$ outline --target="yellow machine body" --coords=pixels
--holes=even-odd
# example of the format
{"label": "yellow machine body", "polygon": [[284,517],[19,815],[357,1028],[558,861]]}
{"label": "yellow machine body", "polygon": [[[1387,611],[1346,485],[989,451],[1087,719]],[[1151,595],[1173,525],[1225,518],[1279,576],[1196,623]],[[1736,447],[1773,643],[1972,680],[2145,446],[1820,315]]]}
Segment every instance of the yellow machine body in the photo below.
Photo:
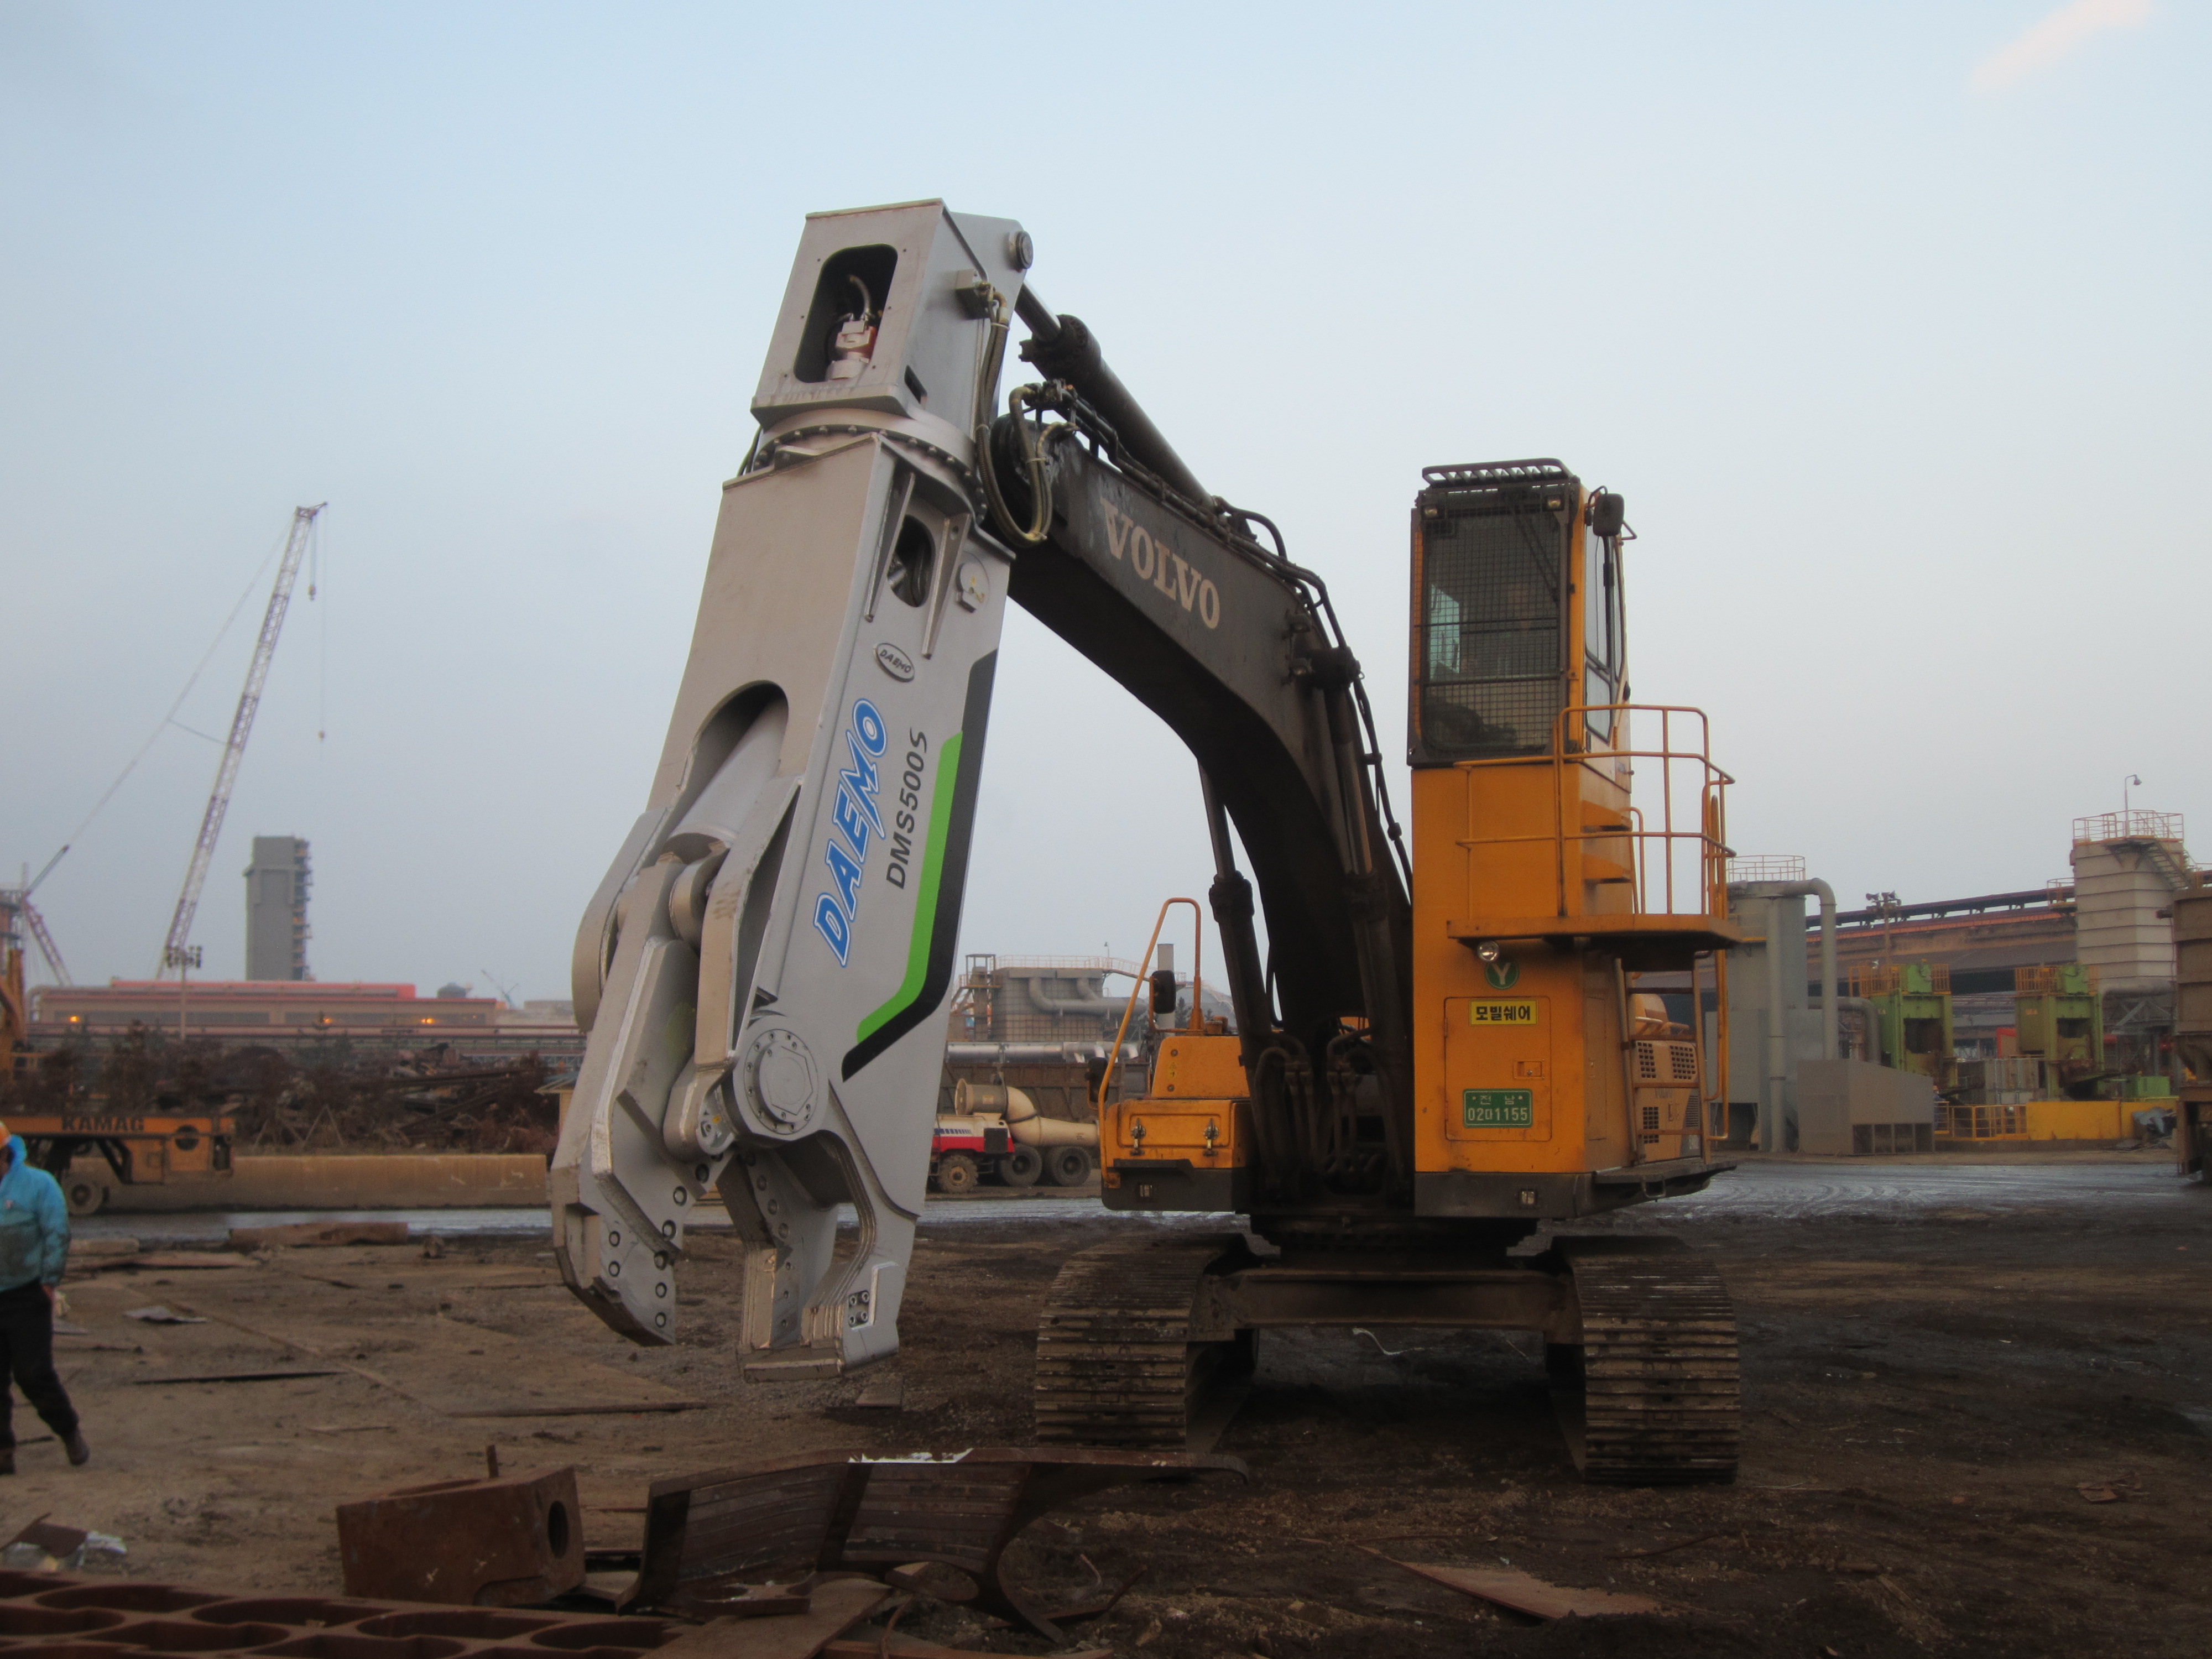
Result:
{"label": "yellow machine body", "polygon": [[[1155,1054],[1146,1094],[1106,1103],[1100,1112],[1102,1183],[1118,1194],[1125,1183],[1115,1164],[1126,1160],[1187,1160],[1194,1174],[1220,1173],[1230,1176],[1230,1202],[1249,1198],[1253,1152],[1249,1092],[1238,1037],[1180,1030],[1163,1038]],[[1150,1204],[1156,1194],[1130,1189],[1125,1195],[1138,1205]],[[1144,1176],[1129,1177],[1142,1186]]]}
{"label": "yellow machine body", "polygon": [[[1627,701],[1619,501],[1588,490],[1555,461],[1432,471],[1414,512],[1412,544],[1412,1198],[1415,1215],[1537,1220],[1577,1215],[1703,1184],[1711,1103],[1725,1097],[1695,1020],[1673,1025],[1636,990],[1639,972],[1688,970],[1694,991],[1721,985],[1723,952],[1738,937],[1726,919],[1723,774],[1711,763],[1700,712]],[[1236,1038],[1185,1030],[1162,1034],[1146,1093],[1100,1109],[1106,1201],[1119,1207],[1169,1207],[1187,1191],[1199,1207],[1243,1206],[1250,1191],[1249,1095]],[[1158,1191],[1122,1191],[1116,1163],[1145,1164]]]}
{"label": "yellow machine body", "polygon": [[[1723,788],[1696,710],[1632,705],[1626,693],[1620,513],[1553,462],[1432,471],[1413,517],[1412,685],[1414,1144],[1419,1213],[1558,1217],[1609,1207],[1703,1164],[1707,1070],[1693,1028],[1636,1012],[1636,973],[1698,969],[1735,938],[1726,921]],[[1657,801],[1632,797],[1636,773],[1657,786]]]}
{"label": "yellow machine body", "polygon": [[[1340,849],[1351,922],[1340,933],[1359,970],[1316,1015],[1282,990],[1283,941],[1264,985],[1241,976],[1259,952],[1235,927],[1250,914],[1208,781],[1218,876],[1211,896],[1241,1035],[1204,1018],[1194,957],[1189,995],[1155,950],[1175,898],[1164,906],[1099,1086],[1103,1200],[1115,1210],[1233,1212],[1250,1217],[1249,1234],[1182,1233],[1096,1245],[1063,1266],[1041,1316],[1036,1403],[1039,1438],[1103,1444],[1182,1444],[1203,1423],[1206,1379],[1257,1364],[1257,1333],[1284,1327],[1502,1328],[1540,1333],[1574,1459],[1589,1480],[1662,1483],[1730,1480],[1737,1462],[1740,1374],[1730,1301],[1711,1265],[1658,1237],[1589,1239],[1564,1228],[1540,1256],[1514,1248],[1546,1225],[1704,1187],[1723,1169],[1705,1151],[1726,1077],[1710,1076],[1700,1033],[1708,995],[1726,1053],[1725,950],[1741,938],[1727,919],[1724,787],[1697,710],[1632,704],[1624,678],[1620,499],[1584,488],[1555,460],[1428,469],[1413,521],[1409,760],[1413,769],[1410,849],[1397,871],[1369,856],[1379,836],[1397,835],[1387,808],[1348,810]],[[1152,994],[1145,1092],[1108,1101],[1145,986]],[[1353,724],[1340,704],[1328,728],[1340,751],[1353,746]],[[1325,699],[1340,657],[1314,660],[1311,689]]]}

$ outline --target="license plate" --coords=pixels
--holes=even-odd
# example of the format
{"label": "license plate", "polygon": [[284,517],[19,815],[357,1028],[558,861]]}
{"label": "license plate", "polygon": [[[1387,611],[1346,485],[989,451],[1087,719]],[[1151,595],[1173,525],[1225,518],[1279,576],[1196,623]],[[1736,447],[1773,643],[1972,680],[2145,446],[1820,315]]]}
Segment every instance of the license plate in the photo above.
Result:
{"label": "license plate", "polygon": [[1514,1000],[1486,999],[1470,1001],[1470,1023],[1476,1027],[1521,1026],[1530,1027],[1538,1024],[1538,1002],[1534,999]]}
{"label": "license plate", "polygon": [[1471,1128],[1515,1127],[1533,1127],[1533,1091],[1522,1090],[1486,1091],[1469,1090],[1463,1091],[1463,1126]]}

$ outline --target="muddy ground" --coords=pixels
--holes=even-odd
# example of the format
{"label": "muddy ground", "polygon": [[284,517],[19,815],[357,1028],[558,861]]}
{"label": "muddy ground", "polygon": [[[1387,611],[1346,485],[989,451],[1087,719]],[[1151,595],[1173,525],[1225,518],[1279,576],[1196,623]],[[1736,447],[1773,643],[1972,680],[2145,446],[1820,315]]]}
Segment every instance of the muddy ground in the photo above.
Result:
{"label": "muddy ground", "polygon": [[[1340,1658],[1370,1655],[2200,1655],[2212,1648],[2212,1326],[2207,1323],[2212,1189],[2176,1182],[2160,1159],[1984,1168],[1778,1164],[1745,1170],[1707,1197],[1647,1208],[1619,1224],[1677,1234],[1720,1263],[1745,1330],[1745,1457],[1735,1486],[1680,1492],[1586,1488],[1567,1461],[1531,1341],[1392,1332],[1262,1336],[1256,1387],[1217,1448],[1247,1461],[1251,1480],[1106,1493],[1033,1530],[1021,1568],[1038,1585],[1137,1584],[1084,1638],[1125,1655]],[[561,1289],[543,1238],[462,1239],[429,1260],[421,1246],[289,1251],[243,1267],[112,1271],[73,1278],[68,1297],[86,1334],[58,1341],[96,1455],[78,1472],[19,1407],[21,1474],[0,1486],[6,1533],[40,1514],[125,1537],[131,1575],[238,1589],[337,1590],[334,1503],[405,1484],[473,1474],[495,1441],[508,1470],[576,1465],[592,1547],[634,1546],[647,1482],[656,1477],[815,1447],[945,1450],[1029,1441],[1032,1337],[1040,1300],[1066,1255],[1142,1224],[1045,1203],[932,1208],[903,1315],[902,1408],[855,1403],[879,1372],[834,1382],[745,1386],[732,1365],[738,1281],[730,1243],[704,1234],[682,1288],[683,1341],[647,1353],[609,1334]],[[1638,1589],[1667,1603],[1667,1614],[1542,1626],[1436,1587],[1356,1545],[1416,1561],[1514,1565],[1560,1585]],[[1045,1649],[941,1604],[923,1604],[900,1628],[1011,1653]],[[646,1415],[458,1419],[459,1410],[684,1401],[709,1408]],[[292,1367],[337,1374],[256,1383],[150,1380]],[[204,1316],[205,1324],[150,1327],[123,1315],[153,1303]]]}

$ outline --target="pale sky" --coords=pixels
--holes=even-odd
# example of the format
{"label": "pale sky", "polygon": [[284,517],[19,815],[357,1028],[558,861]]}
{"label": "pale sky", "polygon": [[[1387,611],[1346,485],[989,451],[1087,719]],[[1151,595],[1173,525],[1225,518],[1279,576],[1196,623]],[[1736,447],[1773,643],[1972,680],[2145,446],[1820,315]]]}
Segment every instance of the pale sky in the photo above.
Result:
{"label": "pale sky", "polygon": [[[562,997],[574,923],[645,795],[684,659],[719,494],[752,435],[746,405],[805,212],[927,197],[1025,222],[1048,302],[1079,314],[1209,489],[1270,514],[1334,590],[1393,752],[1402,752],[1407,511],[1425,464],[1553,454],[1629,503],[1632,679],[1638,698],[1709,709],[1741,852],[1801,854],[1847,899],[1881,888],[1912,901],[2035,885],[2065,872],[2070,819],[2122,803],[2185,813],[2212,852],[2206,725],[2207,198],[2212,22],[2184,0],[1927,3],[1031,7],[0,3],[0,868],[42,865],[147,738],[301,503],[330,501],[319,599],[295,603],[198,921],[210,977],[242,971],[243,870],[254,834],[307,836],[316,869],[311,963],[319,979],[508,981],[522,996]],[[1163,896],[1202,892],[1209,872],[1192,763],[1149,714],[1018,612],[1008,622],[964,935],[969,951],[1134,954]],[[213,775],[215,744],[172,728],[36,896],[80,982],[151,971]],[[227,726],[267,577],[177,718],[203,733]]]}

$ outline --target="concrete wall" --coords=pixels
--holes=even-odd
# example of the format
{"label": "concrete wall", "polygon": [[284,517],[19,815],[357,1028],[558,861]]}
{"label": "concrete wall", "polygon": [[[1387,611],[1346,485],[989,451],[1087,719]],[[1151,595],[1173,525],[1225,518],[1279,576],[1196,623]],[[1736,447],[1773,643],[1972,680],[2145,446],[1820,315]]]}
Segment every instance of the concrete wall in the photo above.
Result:
{"label": "concrete wall", "polygon": [[1810,1153],[1850,1155],[1855,1148],[1854,1127],[1862,1125],[1926,1126],[1932,1134],[1936,1097],[1933,1082],[1921,1074],[1893,1069],[1860,1060],[1801,1060],[1796,1075],[1798,1139],[1795,1150]]}
{"label": "concrete wall", "polygon": [[161,1212],[190,1209],[457,1208],[545,1206],[549,1202],[546,1158],[538,1155],[373,1154],[331,1156],[252,1156],[238,1158],[233,1175],[155,1186],[112,1186],[107,1208],[118,1212]]}
{"label": "concrete wall", "polygon": [[[1771,1110],[1786,1150],[1797,1120],[1797,1069],[1802,1063],[1820,1059],[1822,1018],[1806,992],[1812,972],[1817,971],[1817,954],[1808,951],[1806,897],[1800,896],[1778,896],[1773,890],[1778,883],[1732,884],[1728,890],[1731,918],[1746,931],[1746,943],[1729,951],[1729,1094],[1731,1103]],[[1769,1101],[1765,1036],[1778,1016],[1784,1036],[1790,1070],[1780,1101]],[[1782,951],[1783,1007],[1778,1016],[1767,1007],[1770,986],[1766,952],[1770,947]],[[1709,1054],[1715,1044],[1717,1022],[1707,1016],[1706,1030]]]}

